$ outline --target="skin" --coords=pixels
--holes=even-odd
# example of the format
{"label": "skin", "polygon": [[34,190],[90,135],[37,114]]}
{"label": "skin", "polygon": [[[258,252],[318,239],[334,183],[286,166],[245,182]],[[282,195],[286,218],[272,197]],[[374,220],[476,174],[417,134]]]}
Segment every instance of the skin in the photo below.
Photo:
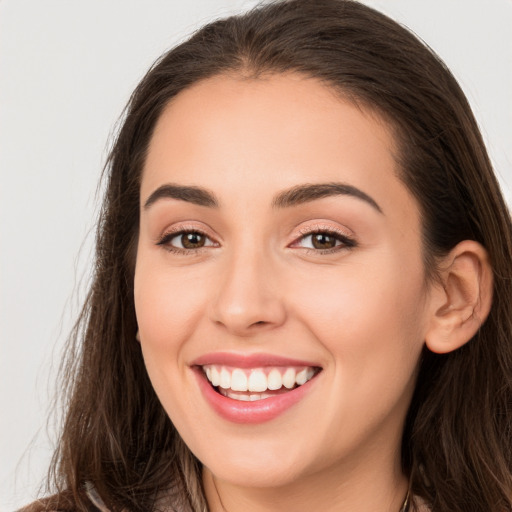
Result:
{"label": "skin", "polygon": [[[398,177],[391,128],[375,114],[340,98],[319,82],[296,75],[280,75],[254,80],[223,76],[205,80],[180,93],[166,108],[158,123],[150,144],[141,182],[141,218],[135,277],[135,302],[141,345],[148,372],[160,401],[188,446],[204,465],[204,484],[211,511],[323,510],[398,511],[406,493],[407,481],[400,468],[400,440],[417,373],[418,360],[434,315],[433,297],[440,297],[437,289],[426,281],[422,258],[419,206]],[[277,418],[260,424],[237,425],[218,416],[204,399],[190,365],[200,355],[218,351],[242,354],[266,353],[315,362],[322,370],[304,398]],[[377,203],[381,211],[360,198],[344,195],[323,198],[290,207],[274,208],[271,201],[278,193],[300,184],[341,182],[360,189]],[[218,198],[218,208],[195,205],[180,199],[162,198],[145,208],[144,204],[155,190],[168,183],[205,187]],[[172,252],[180,237],[157,244],[167,232],[179,229],[204,231],[208,238],[203,249]],[[314,248],[308,232],[312,230],[338,231],[356,240],[353,248],[337,242],[336,251],[327,253]]]}

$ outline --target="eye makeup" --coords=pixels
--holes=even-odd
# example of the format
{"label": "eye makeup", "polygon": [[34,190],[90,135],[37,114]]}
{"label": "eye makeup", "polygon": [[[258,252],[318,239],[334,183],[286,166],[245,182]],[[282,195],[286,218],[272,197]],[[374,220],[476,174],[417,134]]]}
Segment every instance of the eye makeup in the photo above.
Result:
{"label": "eye makeup", "polygon": [[[342,230],[329,226],[317,225],[309,228],[304,227],[299,230],[300,235],[287,247],[299,249],[311,254],[330,254],[353,248],[357,246],[355,239]],[[179,226],[166,232],[157,240],[156,245],[161,246],[171,253],[182,255],[196,255],[211,248],[216,248],[220,247],[220,243],[215,240],[203,230],[190,226]]]}

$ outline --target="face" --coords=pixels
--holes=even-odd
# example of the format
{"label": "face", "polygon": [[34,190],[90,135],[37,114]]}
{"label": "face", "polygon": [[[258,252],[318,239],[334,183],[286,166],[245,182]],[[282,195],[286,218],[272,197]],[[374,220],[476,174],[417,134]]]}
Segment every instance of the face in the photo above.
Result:
{"label": "face", "polygon": [[179,94],[164,110],[151,140],[141,182],[141,218],[135,277],[135,305],[145,364],[156,393],[187,445],[214,476],[235,484],[260,486],[283,485],[315,475],[326,474],[390,459],[397,466],[404,418],[411,398],[429,310],[422,255],[418,206],[398,177],[391,129],[376,115],[342,99],[316,80],[289,75],[253,80],[219,77],[203,81]]}

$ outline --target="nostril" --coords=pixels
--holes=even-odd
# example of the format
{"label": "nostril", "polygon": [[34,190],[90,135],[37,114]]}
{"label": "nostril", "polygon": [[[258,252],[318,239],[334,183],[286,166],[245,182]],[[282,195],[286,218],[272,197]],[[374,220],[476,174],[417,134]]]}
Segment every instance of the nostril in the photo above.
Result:
{"label": "nostril", "polygon": [[253,329],[259,330],[259,328],[263,328],[271,324],[271,322],[266,322],[268,321],[260,320],[262,321],[253,322],[249,327],[250,330],[254,330]]}

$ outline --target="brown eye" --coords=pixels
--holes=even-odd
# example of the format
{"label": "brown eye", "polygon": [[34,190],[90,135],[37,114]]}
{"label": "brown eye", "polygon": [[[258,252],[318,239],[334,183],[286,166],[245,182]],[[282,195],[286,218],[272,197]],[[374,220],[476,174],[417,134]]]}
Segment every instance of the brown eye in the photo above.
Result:
{"label": "brown eye", "polygon": [[168,250],[178,252],[188,252],[193,253],[193,251],[208,247],[214,247],[218,245],[205,234],[201,232],[192,230],[186,231],[185,230],[177,232],[165,234],[157,244],[166,247]]}
{"label": "brown eye", "polygon": [[331,249],[336,247],[338,240],[334,236],[324,233],[316,233],[311,235],[311,240],[312,246],[316,249]]}
{"label": "brown eye", "polygon": [[296,247],[301,247],[312,251],[316,251],[320,254],[353,248],[357,245],[355,240],[344,234],[328,230],[322,231],[318,230],[305,234],[292,245]]}
{"label": "brown eye", "polygon": [[186,249],[197,249],[205,246],[206,240],[206,236],[200,233],[192,232],[187,233],[183,233],[180,235],[180,239],[182,247]]}

